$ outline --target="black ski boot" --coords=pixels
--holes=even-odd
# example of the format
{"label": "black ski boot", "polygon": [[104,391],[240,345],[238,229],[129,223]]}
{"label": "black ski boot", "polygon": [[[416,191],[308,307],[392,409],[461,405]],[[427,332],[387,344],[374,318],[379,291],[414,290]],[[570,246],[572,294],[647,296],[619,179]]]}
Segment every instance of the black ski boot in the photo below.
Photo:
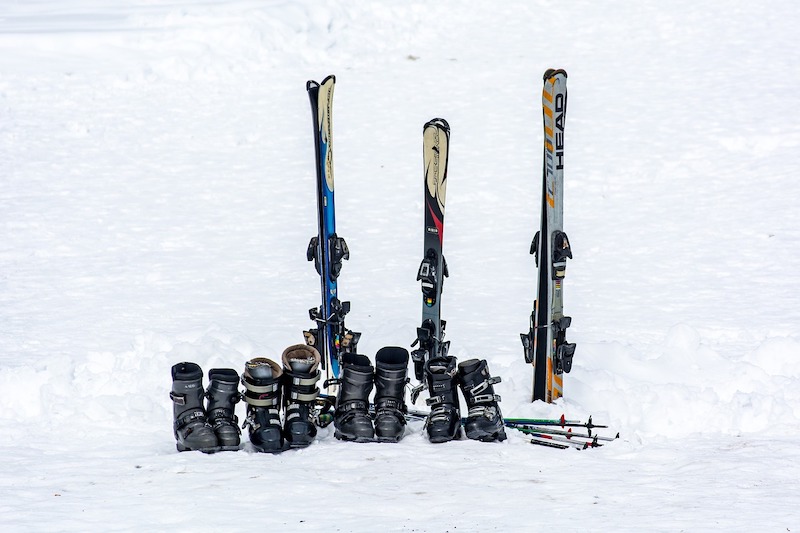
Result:
{"label": "black ski boot", "polygon": [[286,407],[284,429],[284,435],[289,446],[297,448],[309,446],[316,436],[317,432],[314,422],[314,405],[319,395],[319,390],[316,385],[320,378],[320,373],[318,369],[321,359],[319,352],[314,348],[304,344],[298,344],[288,347],[283,353],[282,358],[284,370],[284,401]]}
{"label": "black ski boot", "polygon": [[506,440],[502,415],[498,403],[501,398],[494,393],[493,385],[501,381],[500,377],[491,377],[488,368],[486,360],[471,359],[458,364],[459,381],[469,409],[465,426],[467,438],[486,442]]}
{"label": "black ski boot", "polygon": [[425,402],[431,407],[431,412],[426,422],[426,427],[430,442],[435,443],[441,443],[461,438],[461,426],[460,409],[457,391],[457,369],[456,358],[452,356],[431,358],[425,365],[425,376],[430,396]]}
{"label": "black ski boot", "polygon": [[342,358],[340,384],[334,416],[335,435],[336,439],[359,442],[371,442],[374,438],[374,430],[372,421],[369,415],[369,396],[372,390],[374,377],[374,370],[367,356],[350,353],[345,353]]}
{"label": "black ski boot", "polygon": [[243,427],[249,427],[249,440],[257,452],[278,453],[284,450],[284,441],[280,419],[282,369],[278,364],[268,358],[254,358],[247,362],[241,381],[245,388],[244,399],[247,405],[246,418]]}
{"label": "black ski boot", "polygon": [[408,370],[409,354],[405,348],[397,347],[383,347],[377,353],[375,359],[375,384],[376,388],[375,399],[375,434],[379,442],[397,442],[403,437],[406,423],[405,414],[407,410],[404,398]]}
{"label": "black ski boot", "polygon": [[198,450],[205,453],[212,453],[218,451],[218,443],[216,435],[208,422],[203,406],[204,391],[202,382],[203,378],[203,372],[199,365],[189,362],[182,362],[173,366],[171,371],[173,381],[170,396],[173,402],[174,426],[174,434],[178,451]]}
{"label": "black ski boot", "polygon": [[213,428],[218,440],[220,451],[235,451],[239,450],[241,432],[238,426],[238,419],[235,414],[235,407],[241,398],[238,390],[239,376],[235,370],[226,368],[211,369],[208,374],[209,380],[209,385],[206,391],[207,404],[206,411],[209,423]]}

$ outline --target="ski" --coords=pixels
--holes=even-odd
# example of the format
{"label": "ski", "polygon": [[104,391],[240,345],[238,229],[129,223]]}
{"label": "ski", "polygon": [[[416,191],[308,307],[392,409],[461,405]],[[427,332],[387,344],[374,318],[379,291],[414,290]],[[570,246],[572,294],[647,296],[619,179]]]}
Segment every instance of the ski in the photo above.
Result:
{"label": "ski", "polygon": [[349,251],[344,239],[337,235],[335,221],[332,121],[332,105],[335,77],[331,74],[320,83],[310,80],[306,84],[311,106],[313,124],[316,166],[318,234],[311,238],[307,250],[307,259],[314,262],[316,270],[320,276],[321,296],[321,306],[309,310],[309,316],[316,326],[304,332],[306,343],[319,351],[322,358],[322,365],[326,370],[326,381],[336,380],[339,375],[339,363],[342,354],[354,351],[361,335],[346,328],[344,318],[350,308],[350,302],[341,302],[338,298],[337,279],[342,267],[342,261],[349,259]]}
{"label": "ski", "polygon": [[541,224],[531,243],[530,253],[534,255],[538,270],[537,293],[530,319],[530,330],[521,336],[526,362],[532,364],[534,369],[532,401],[541,400],[551,403],[563,395],[563,374],[570,372],[576,344],[566,342],[565,333],[571,322],[571,318],[563,315],[563,301],[562,286],[566,268],[566,259],[572,257],[569,241],[563,230],[563,186],[564,132],[567,98],[566,80],[568,76],[564,70],[549,69],[545,72],[542,96],[544,131],[544,145]]}
{"label": "ski", "polygon": [[[424,236],[423,259],[418,270],[417,280],[421,282],[422,296],[422,324],[417,330],[417,337],[411,347],[418,347],[411,352],[416,379],[422,383],[425,362],[433,357],[446,357],[449,347],[449,341],[443,341],[446,322],[440,318],[440,302],[444,278],[448,276],[447,265],[442,253],[447,172],[450,132],[449,124],[444,119],[434,118],[423,126],[424,202]],[[417,388],[412,396],[412,402],[421,389]]]}

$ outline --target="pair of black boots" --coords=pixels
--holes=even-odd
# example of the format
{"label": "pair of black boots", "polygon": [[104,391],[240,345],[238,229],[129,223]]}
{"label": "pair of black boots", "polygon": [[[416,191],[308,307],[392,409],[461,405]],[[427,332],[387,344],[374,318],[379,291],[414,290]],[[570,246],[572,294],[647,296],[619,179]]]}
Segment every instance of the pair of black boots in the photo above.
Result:
{"label": "pair of black boots", "polygon": [[[282,366],[270,359],[261,357],[252,359],[246,363],[242,381],[245,388],[244,399],[247,406],[247,415],[244,425],[249,428],[249,440],[257,452],[278,453],[290,448],[301,448],[310,445],[318,433],[314,424],[315,406],[319,393],[317,386],[320,376],[319,367],[321,358],[318,350],[303,343],[287,347],[281,356]],[[281,424],[281,410],[284,410],[284,420]]]}
{"label": "pair of black boots", "polygon": [[213,453],[219,451],[234,451],[239,449],[240,441],[240,432],[237,418],[234,413],[236,404],[240,399],[238,388],[239,377],[235,370],[223,368],[209,370],[209,386],[207,390],[203,387],[203,372],[198,364],[190,362],[181,362],[172,367],[173,386],[170,395],[173,402],[174,432],[178,451],[198,450],[205,453]]}
{"label": "pair of black boots", "polygon": [[[334,414],[335,438],[342,440],[360,442],[397,442],[403,438],[406,424],[405,414],[407,409],[404,399],[408,368],[409,354],[406,349],[399,347],[385,347],[376,352],[374,369],[367,356],[351,353],[344,354],[341,361],[339,387]],[[369,397],[375,385],[374,414],[370,414]]]}
{"label": "pair of black boots", "polygon": [[426,422],[426,429],[431,443],[447,442],[461,437],[461,413],[457,390],[460,386],[468,407],[464,428],[468,438],[485,442],[502,441],[506,439],[502,414],[499,407],[500,396],[495,394],[493,385],[501,381],[500,377],[491,377],[486,360],[471,359],[458,364],[453,356],[431,358],[426,363],[424,369],[426,382],[430,396],[426,401],[432,410]]}

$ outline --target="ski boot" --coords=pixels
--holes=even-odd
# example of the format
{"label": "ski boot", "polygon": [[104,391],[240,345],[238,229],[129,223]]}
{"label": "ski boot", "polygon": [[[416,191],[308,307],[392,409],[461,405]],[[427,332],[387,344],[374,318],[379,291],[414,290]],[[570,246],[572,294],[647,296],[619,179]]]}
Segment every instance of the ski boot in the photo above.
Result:
{"label": "ski boot", "polygon": [[405,385],[407,381],[409,354],[406,349],[399,347],[383,347],[377,353],[375,359],[376,363],[375,368],[375,419],[374,426],[376,438],[380,442],[397,442],[403,437],[406,423],[405,415],[407,408],[404,401]]}
{"label": "ski boot", "polygon": [[345,353],[342,358],[340,383],[334,415],[335,437],[341,440],[360,442],[371,442],[374,438],[374,430],[372,421],[369,415],[369,396],[372,390],[374,378],[374,370],[367,356],[351,353]]}
{"label": "ski boot", "polygon": [[238,419],[235,414],[235,407],[241,398],[238,390],[239,376],[234,369],[221,368],[210,370],[208,375],[209,379],[209,386],[206,392],[207,404],[206,411],[209,423],[212,427],[218,439],[220,450],[225,451],[235,451],[239,450],[241,432],[238,426]]}
{"label": "ski boot", "polygon": [[314,422],[314,405],[319,395],[319,390],[316,385],[320,378],[320,373],[318,369],[321,359],[319,352],[315,348],[302,344],[298,344],[288,347],[283,353],[282,358],[284,370],[284,394],[285,412],[284,435],[289,446],[294,448],[305,447],[311,444],[316,436],[317,432]]}
{"label": "ski boot", "polygon": [[458,379],[469,410],[464,426],[468,438],[485,442],[502,441],[506,439],[502,414],[499,407],[500,396],[495,394],[493,385],[501,381],[500,377],[491,377],[488,368],[486,360],[471,359],[458,364]]}
{"label": "ski boot", "polygon": [[425,402],[431,407],[431,412],[426,422],[426,429],[431,443],[441,443],[461,438],[461,428],[460,409],[457,391],[457,371],[456,358],[452,356],[431,358],[425,365],[425,376],[430,396]]}
{"label": "ski boot", "polygon": [[268,358],[254,358],[247,362],[241,380],[245,388],[244,400],[247,405],[246,419],[242,427],[249,427],[249,440],[257,452],[278,453],[284,450],[284,441],[280,419],[282,369],[278,364]]}
{"label": "ski boot", "polygon": [[185,451],[196,450],[206,453],[213,453],[218,451],[218,441],[214,431],[208,423],[203,404],[204,391],[202,382],[204,373],[198,364],[189,362],[182,362],[173,366],[171,372],[173,381],[170,396],[173,402],[174,428],[174,435],[176,439],[176,447],[179,452]]}

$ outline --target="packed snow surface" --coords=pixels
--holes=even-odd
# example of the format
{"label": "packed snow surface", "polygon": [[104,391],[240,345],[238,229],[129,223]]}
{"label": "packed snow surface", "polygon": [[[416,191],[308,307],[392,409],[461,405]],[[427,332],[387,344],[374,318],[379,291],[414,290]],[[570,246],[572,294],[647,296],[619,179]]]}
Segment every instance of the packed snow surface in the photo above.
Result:
{"label": "packed snow surface", "polygon": [[[478,1],[396,2],[324,1],[43,0],[0,3],[0,455],[0,521],[3,531],[250,531],[410,532],[535,531],[800,531],[800,185],[799,13],[794,2]],[[305,82],[337,75],[334,111],[337,228],[352,252],[339,280],[340,297],[353,303],[346,324],[363,334],[359,351],[372,358],[380,346],[410,346],[420,319],[420,291],[415,272],[422,257],[422,124],[443,116],[452,127],[444,248],[450,270],[441,306],[454,356],[488,359],[505,416],[589,418],[621,436],[602,448],[581,451],[540,448],[516,430],[500,445],[467,440],[431,445],[417,421],[398,445],[340,443],[328,426],[311,447],[277,455],[255,454],[246,439],[239,453],[177,453],[172,432],[171,365],[182,361],[241,370],[255,355],[277,359],[285,347],[302,341],[309,308],[319,305],[319,280],[304,251],[316,229],[313,142]],[[542,156],[541,75],[550,66],[569,72],[565,154],[565,225],[573,250],[564,285],[565,312],[573,318],[568,338],[578,346],[563,398],[552,405],[530,402],[532,371],[524,362],[518,333],[527,331],[536,282],[529,244],[538,226]]]}

